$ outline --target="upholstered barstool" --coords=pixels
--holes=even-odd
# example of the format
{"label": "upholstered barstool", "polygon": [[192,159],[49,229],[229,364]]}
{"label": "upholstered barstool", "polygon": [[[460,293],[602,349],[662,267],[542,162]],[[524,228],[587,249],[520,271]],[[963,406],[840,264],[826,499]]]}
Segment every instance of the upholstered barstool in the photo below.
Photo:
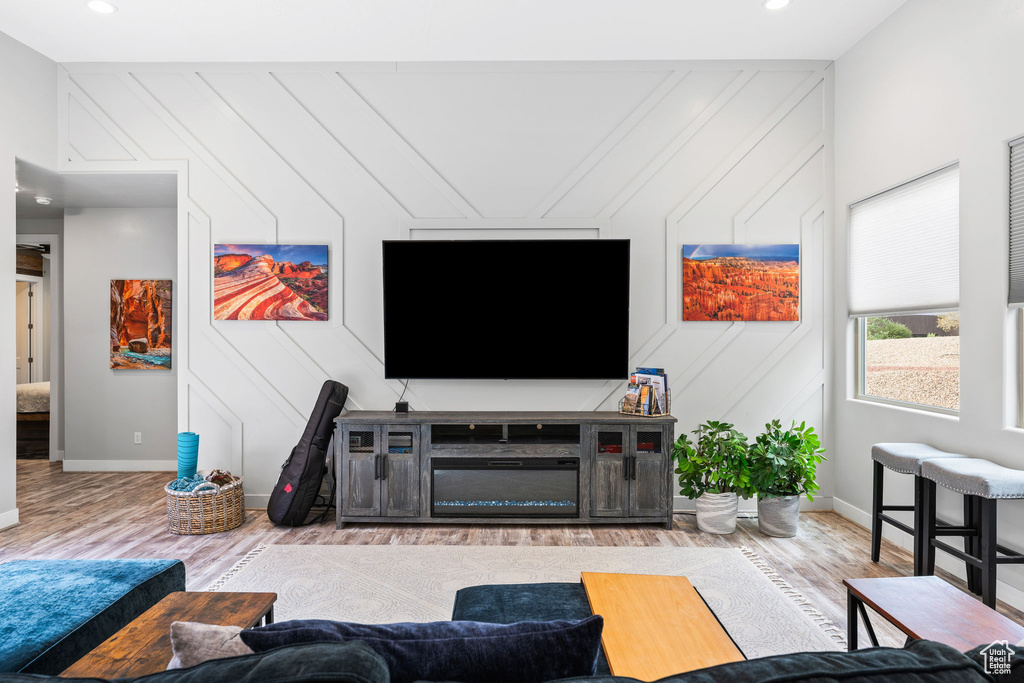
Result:
{"label": "upholstered barstool", "polygon": [[[983,603],[995,608],[997,569],[998,564],[1024,564],[1024,556],[997,544],[997,500],[1002,499],[1024,499],[1024,471],[1008,468],[983,459],[973,458],[936,458],[923,462],[921,474],[925,481],[924,492],[924,522],[927,529],[924,562],[925,574],[934,574],[936,548],[965,561],[968,566],[968,585],[973,592],[981,594]],[[964,495],[965,521],[963,527],[942,527],[936,522],[936,484]],[[962,536],[965,540],[965,552],[938,540],[936,536]]]}
{"label": "upholstered barstool", "polygon": [[[914,576],[923,575],[927,538],[922,504],[925,484],[921,476],[923,462],[933,459],[966,458],[962,455],[942,451],[927,444],[895,442],[891,443],[879,443],[872,446],[871,456],[874,462],[873,483],[871,539],[871,561],[879,562],[882,534],[882,522],[887,523],[913,536]],[[884,469],[914,476],[914,505],[883,505]],[[890,511],[905,511],[914,513],[913,527],[884,514]]]}

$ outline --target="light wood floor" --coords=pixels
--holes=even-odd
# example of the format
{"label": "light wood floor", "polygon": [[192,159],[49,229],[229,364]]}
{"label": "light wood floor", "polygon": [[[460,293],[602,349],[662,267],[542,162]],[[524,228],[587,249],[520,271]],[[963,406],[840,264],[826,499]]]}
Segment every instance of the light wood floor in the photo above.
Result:
{"label": "light wood floor", "polygon": [[[176,558],[186,562],[188,589],[201,590],[259,543],[275,544],[394,545],[530,545],[725,547],[747,546],[755,551],[838,627],[846,629],[846,595],[841,583],[842,578],[909,575],[912,561],[911,554],[885,540],[879,564],[869,562],[869,532],[833,512],[803,512],[797,538],[777,540],[758,533],[756,520],[742,518],[734,535],[720,536],[698,532],[693,515],[677,514],[672,531],[658,526],[533,526],[347,525],[342,531],[334,528],[333,512],[324,524],[296,529],[274,528],[263,510],[249,510],[243,526],[227,532],[201,536],[176,536],[166,532],[164,484],[173,477],[168,473],[63,473],[60,464],[19,459],[17,485],[21,524],[0,532],[0,561],[29,558]],[[902,646],[903,636],[876,616],[873,620],[883,644]],[[1000,604],[1000,610],[1019,623],[1024,623],[1024,613]],[[945,574],[944,578],[964,588],[963,583]]]}

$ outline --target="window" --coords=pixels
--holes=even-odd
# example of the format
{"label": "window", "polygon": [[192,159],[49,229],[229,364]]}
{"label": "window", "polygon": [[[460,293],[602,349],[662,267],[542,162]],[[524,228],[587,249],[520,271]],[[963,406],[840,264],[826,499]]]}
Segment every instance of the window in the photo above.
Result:
{"label": "window", "polygon": [[1024,137],[1010,143],[1009,158],[1009,287],[1008,304],[1012,307],[1017,307],[1017,326],[1018,342],[1021,352],[1018,357],[1018,426],[1024,426],[1024,307],[1024,240]]}
{"label": "window", "polygon": [[955,413],[959,408],[959,169],[954,165],[909,182],[850,206],[849,254],[849,314],[857,320],[858,398]]}
{"label": "window", "polygon": [[941,314],[920,314],[864,317],[860,319],[862,358],[862,376],[859,393],[862,398],[872,398],[952,411],[959,409],[959,313],[952,311]]}

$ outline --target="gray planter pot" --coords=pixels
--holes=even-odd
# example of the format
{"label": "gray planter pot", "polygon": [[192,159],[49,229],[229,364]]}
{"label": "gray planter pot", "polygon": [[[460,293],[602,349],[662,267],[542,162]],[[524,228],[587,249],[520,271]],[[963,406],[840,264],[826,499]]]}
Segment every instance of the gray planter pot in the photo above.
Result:
{"label": "gray planter pot", "polygon": [[696,513],[698,528],[703,531],[716,534],[728,534],[734,532],[736,525],[738,502],[737,494],[733,493],[716,494],[706,493],[696,499]]}
{"label": "gray planter pot", "polygon": [[797,533],[800,496],[784,496],[760,499],[759,497],[757,503],[759,530],[766,535],[776,537],[794,537]]}

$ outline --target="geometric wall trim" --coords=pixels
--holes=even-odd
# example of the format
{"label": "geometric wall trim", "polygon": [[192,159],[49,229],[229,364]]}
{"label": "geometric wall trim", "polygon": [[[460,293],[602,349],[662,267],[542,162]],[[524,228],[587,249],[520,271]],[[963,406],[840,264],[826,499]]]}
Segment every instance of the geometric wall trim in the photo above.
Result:
{"label": "geometric wall trim", "polygon": [[[680,430],[690,431],[705,419],[726,419],[750,435],[772,418],[806,420],[830,438],[824,401],[829,376],[826,265],[832,261],[831,210],[824,200],[831,154],[831,68],[820,62],[662,62],[392,64],[68,64],[60,75],[60,170],[82,172],[176,170],[180,175],[176,339],[179,354],[178,425],[201,431],[223,465],[244,473],[251,504],[264,503],[325,379],[334,378],[351,387],[350,408],[388,409],[403,390],[402,382],[383,379],[381,241],[388,239],[630,238],[632,245],[630,362],[667,368]],[[682,322],[681,318],[681,248],[684,243],[800,243],[802,291],[799,323]],[[327,322],[213,321],[211,307],[212,249],[214,243],[328,244],[331,282]],[[415,381],[405,395],[415,409],[614,409],[625,383],[616,381]],[[476,339],[468,329],[465,340],[506,352],[499,339]],[[571,362],[573,350],[552,346],[552,362]]]}

